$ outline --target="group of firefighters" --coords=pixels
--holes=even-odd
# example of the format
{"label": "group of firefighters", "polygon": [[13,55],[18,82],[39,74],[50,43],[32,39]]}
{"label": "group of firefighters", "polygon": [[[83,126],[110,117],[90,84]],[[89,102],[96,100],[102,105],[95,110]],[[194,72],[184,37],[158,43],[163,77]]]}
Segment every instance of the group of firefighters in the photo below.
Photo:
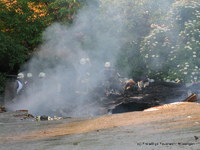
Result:
{"label": "group of firefighters", "polygon": [[[25,89],[28,85],[33,83],[33,74],[29,72],[28,73],[24,73],[20,72],[17,76],[16,83],[17,81],[17,86],[16,93],[17,95],[23,91],[23,89]],[[47,75],[43,72],[40,72],[37,77],[40,78],[45,78],[46,76]]]}
{"label": "group of firefighters", "polygon": [[[149,82],[144,80],[143,80],[136,82],[132,79],[129,79],[121,77],[119,73],[112,67],[111,62],[105,62],[104,64],[103,71],[101,71],[100,75],[101,80],[99,81],[98,85],[93,86],[93,87],[97,86],[101,88],[106,95],[112,94],[115,93],[121,94],[126,92],[129,91],[137,90],[141,90],[147,86],[148,86]],[[90,89],[92,84],[96,84],[97,83],[92,83],[92,78],[94,78],[92,74],[91,73],[91,63],[89,58],[81,58],[79,63],[80,67],[78,71],[80,72],[76,79],[76,86],[75,93],[87,93],[92,90]],[[37,74],[33,74],[29,72],[25,73],[24,72],[20,72],[17,76],[17,77],[15,81],[16,86],[15,87],[15,94],[13,95],[17,96],[21,94],[29,85],[38,80],[45,79],[46,77],[46,73],[44,72],[40,72]],[[63,87],[68,85],[66,85],[62,84]]]}

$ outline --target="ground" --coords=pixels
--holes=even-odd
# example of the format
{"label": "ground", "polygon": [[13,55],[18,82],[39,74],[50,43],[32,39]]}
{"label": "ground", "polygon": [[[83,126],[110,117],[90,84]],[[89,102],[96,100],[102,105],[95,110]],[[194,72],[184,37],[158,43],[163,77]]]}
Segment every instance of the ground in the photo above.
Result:
{"label": "ground", "polygon": [[[187,96],[187,89],[181,85],[170,83],[154,83],[144,90],[136,93],[129,93],[129,95],[111,95],[107,97],[102,97],[97,95],[97,100],[100,105],[99,116],[76,118],[64,118],[60,120],[44,121],[37,121],[26,111],[12,111],[0,113],[0,150],[20,150],[27,149],[32,150],[41,149],[60,150],[64,149],[75,150],[105,150],[120,149],[127,150],[144,149],[159,150],[163,149],[186,150],[200,150],[200,104],[193,102],[182,102]],[[83,107],[87,108],[87,105]]]}
{"label": "ground", "polygon": [[[159,110],[151,111],[140,111],[125,113],[101,116],[94,118],[69,118],[57,121],[32,121],[28,120],[22,121],[16,119],[16,117],[12,119],[14,112],[0,113],[1,120],[0,129],[0,149],[4,150],[39,149],[60,149],[79,149],[81,150],[86,149],[99,150],[106,149],[110,150],[115,149],[123,149],[127,150],[138,149],[172,149],[176,150],[191,149],[196,150],[200,149],[200,103],[193,103],[185,102],[183,103],[171,104],[160,107],[155,107]],[[2,119],[9,116],[10,120]]]}

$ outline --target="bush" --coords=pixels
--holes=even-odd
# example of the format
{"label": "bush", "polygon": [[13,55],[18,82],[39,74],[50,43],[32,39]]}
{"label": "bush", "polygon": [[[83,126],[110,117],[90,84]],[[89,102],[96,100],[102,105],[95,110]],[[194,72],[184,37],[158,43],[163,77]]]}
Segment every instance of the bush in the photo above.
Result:
{"label": "bush", "polygon": [[145,61],[150,74],[156,75],[159,79],[166,80],[173,80],[178,79],[187,82],[191,82],[199,80],[200,63],[199,58],[200,54],[199,50],[200,42],[200,38],[199,36],[200,32],[199,27],[200,29],[200,23],[199,19],[200,14],[199,10],[200,8],[200,4],[195,0],[191,1],[187,0],[181,0],[176,2],[171,6],[173,6],[169,12],[166,16],[167,21],[164,25],[153,24],[151,25],[153,29],[148,36],[146,36],[141,46],[142,46],[140,50]]}

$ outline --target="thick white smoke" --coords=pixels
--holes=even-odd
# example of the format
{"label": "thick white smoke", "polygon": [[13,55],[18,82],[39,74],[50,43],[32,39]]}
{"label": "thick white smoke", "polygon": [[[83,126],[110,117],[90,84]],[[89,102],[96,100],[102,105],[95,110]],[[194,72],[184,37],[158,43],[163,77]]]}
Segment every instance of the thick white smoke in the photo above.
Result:
{"label": "thick white smoke", "polygon": [[[121,47],[124,43],[119,40],[122,32],[117,32],[125,30],[123,23],[123,17],[120,15],[123,10],[123,5],[120,10],[118,7],[106,5],[99,7],[98,3],[89,4],[80,10],[74,23],[70,26],[62,25],[58,23],[55,23],[48,27],[43,34],[43,43],[35,55],[27,65],[26,63],[26,72],[29,72],[33,74],[31,81],[29,78],[27,85],[26,90],[19,98],[18,102],[10,107],[12,109],[28,109],[32,113],[38,115],[50,115],[54,114],[68,116],[73,116],[98,115],[98,104],[94,105],[96,100],[91,98],[90,94],[84,94],[85,91],[89,93],[102,81],[103,77],[102,73],[104,66],[104,62],[110,61],[113,66]],[[82,77],[88,73],[90,74],[89,79],[90,81],[89,86],[81,83]],[[90,61],[87,60],[87,64],[83,65],[80,64],[80,58],[89,58]],[[109,16],[113,16],[115,13],[117,16],[117,22],[114,22],[109,19]],[[43,78],[38,77],[39,72],[44,72],[46,76]],[[102,14],[101,10],[105,9],[106,14]]]}
{"label": "thick white smoke", "polygon": [[[12,109],[28,109],[31,113],[43,115],[60,114],[66,116],[82,116],[95,115],[99,114],[99,109],[98,100],[91,94],[96,87],[101,84],[101,82],[104,78],[103,73],[104,63],[109,61],[113,67],[115,65],[123,46],[128,42],[136,43],[141,40],[141,37],[145,37],[150,29],[150,24],[155,22],[149,22],[149,12],[156,16],[160,13],[166,12],[170,5],[168,1],[162,4],[159,3],[154,6],[155,2],[145,1],[145,6],[141,1],[123,0],[114,0],[112,1],[98,0],[91,1],[79,11],[72,25],[69,26],[55,23],[48,27],[43,34],[43,43],[38,49],[35,55],[28,64],[25,65],[26,72],[31,72],[33,75],[26,87],[26,92],[19,97],[19,102],[11,106]],[[132,56],[137,57],[137,53],[140,47],[133,47],[131,51],[127,53],[132,60]],[[43,71],[47,76],[44,78],[39,78],[38,74]],[[162,60],[155,59],[151,64],[161,64]],[[79,61],[83,58],[86,58],[86,64],[82,65]],[[124,69],[125,74],[129,74],[129,70]],[[135,62],[139,64],[141,62]]]}

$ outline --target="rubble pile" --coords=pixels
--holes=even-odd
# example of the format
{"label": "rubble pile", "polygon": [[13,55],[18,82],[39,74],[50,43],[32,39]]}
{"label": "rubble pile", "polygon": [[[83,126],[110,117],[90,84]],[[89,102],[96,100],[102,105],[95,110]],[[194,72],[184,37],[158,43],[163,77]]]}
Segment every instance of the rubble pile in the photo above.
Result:
{"label": "rubble pile", "polygon": [[100,97],[102,96],[96,97],[96,98],[103,109],[109,113],[118,113],[136,111],[141,111],[148,108],[165,104],[173,102],[180,102],[187,98],[188,96],[188,90],[184,85],[176,83],[166,82],[155,82],[151,83],[146,87],[141,90],[128,91],[127,93],[123,94],[112,94],[106,97]]}

